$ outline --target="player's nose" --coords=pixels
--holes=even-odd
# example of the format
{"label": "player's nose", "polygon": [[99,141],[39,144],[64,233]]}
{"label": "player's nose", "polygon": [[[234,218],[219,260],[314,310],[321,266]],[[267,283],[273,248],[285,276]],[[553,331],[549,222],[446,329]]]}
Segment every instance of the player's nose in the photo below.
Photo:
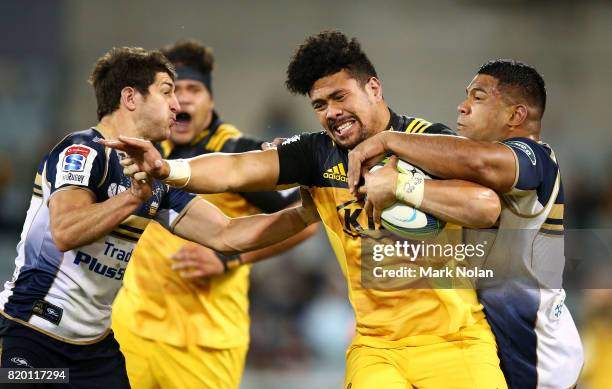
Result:
{"label": "player's nose", "polygon": [[174,95],[170,102],[170,110],[174,113],[176,113],[180,111],[180,104],[178,99],[176,95]]}
{"label": "player's nose", "polygon": [[464,100],[458,105],[457,110],[459,114],[461,114],[465,115],[469,113],[469,106],[467,102],[467,100],[468,99]]}
{"label": "player's nose", "polygon": [[337,106],[330,104],[329,104],[326,111],[326,119],[335,119],[341,116],[343,111],[342,110],[342,109]]}

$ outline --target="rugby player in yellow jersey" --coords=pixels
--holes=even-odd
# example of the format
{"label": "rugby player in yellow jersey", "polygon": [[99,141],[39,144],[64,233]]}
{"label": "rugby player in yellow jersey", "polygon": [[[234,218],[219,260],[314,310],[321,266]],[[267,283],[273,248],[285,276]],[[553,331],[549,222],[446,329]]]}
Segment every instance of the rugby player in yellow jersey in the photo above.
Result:
{"label": "rugby player in yellow jersey", "polygon": [[[216,389],[237,389],[242,375],[249,339],[248,291],[250,267],[249,263],[284,251],[316,232],[316,225],[311,226],[286,241],[264,249],[234,257],[222,256],[207,248],[186,241],[170,233],[157,223],[151,223],[142,235],[130,261],[123,287],[114,303],[113,329],[126,359],[127,370],[131,385],[136,388],[181,388],[192,387]],[[261,149],[261,141],[246,138],[233,126],[222,121],[214,109],[211,80],[214,58],[210,49],[195,41],[182,41],[162,49],[163,54],[176,66],[177,78],[175,91],[180,105],[176,125],[172,127],[169,138],[158,145],[164,157],[173,159],[190,157],[213,152],[242,152]],[[231,218],[265,212],[272,213],[299,201],[299,189],[292,189],[284,192],[232,193],[202,196]],[[202,279],[201,274],[223,274],[217,277]]]}
{"label": "rugby player in yellow jersey", "polygon": [[[286,185],[303,185],[309,191],[347,281],[349,298],[355,312],[357,333],[347,353],[345,388],[357,389],[384,388],[505,388],[506,384],[497,357],[495,340],[473,289],[420,289],[398,290],[364,288],[361,281],[361,233],[376,227],[363,210],[364,203],[356,201],[349,191],[346,174],[348,151],[366,139],[384,131],[450,133],[445,126],[412,117],[399,115],[390,110],[383,96],[382,86],[373,66],[355,39],[350,40],[341,32],[323,32],[308,38],[299,48],[292,59],[287,72],[287,85],[290,91],[308,96],[316,115],[325,131],[318,133],[304,134],[288,139],[275,150],[226,156],[210,155],[183,161],[165,161],[149,141],[123,137],[106,145],[126,151],[132,157],[126,161],[125,171],[137,178],[146,172],[175,186],[183,186],[197,193],[267,190]],[[493,224],[500,213],[499,198],[492,190],[465,180],[431,180],[425,182],[420,209],[440,218],[470,227],[485,227]],[[227,172],[222,175],[210,174],[216,171]]]}

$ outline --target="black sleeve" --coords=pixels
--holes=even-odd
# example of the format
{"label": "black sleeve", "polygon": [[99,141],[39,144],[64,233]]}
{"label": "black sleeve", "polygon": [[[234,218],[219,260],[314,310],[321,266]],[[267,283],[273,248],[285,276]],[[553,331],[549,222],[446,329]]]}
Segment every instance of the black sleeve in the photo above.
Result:
{"label": "black sleeve", "polygon": [[456,132],[451,129],[445,125],[441,123],[435,123],[425,129],[423,133],[432,134],[453,135],[457,135]]}
{"label": "black sleeve", "polygon": [[314,144],[319,134],[311,134],[305,133],[303,134],[294,136],[288,139],[277,147],[279,158],[279,178],[277,183],[280,185],[293,184],[298,184],[308,186],[312,186],[313,180],[313,173],[315,169],[315,149]]}
{"label": "black sleeve", "polygon": [[236,138],[232,138],[227,140],[224,144],[220,151],[226,153],[237,153],[257,150],[261,150],[261,146],[263,141],[246,137],[240,137]]}
{"label": "black sleeve", "polygon": [[273,192],[260,192],[240,193],[240,195],[246,199],[250,203],[254,205],[265,213],[273,213],[281,210],[294,203],[298,202],[301,198],[299,188],[292,188],[281,191]]}

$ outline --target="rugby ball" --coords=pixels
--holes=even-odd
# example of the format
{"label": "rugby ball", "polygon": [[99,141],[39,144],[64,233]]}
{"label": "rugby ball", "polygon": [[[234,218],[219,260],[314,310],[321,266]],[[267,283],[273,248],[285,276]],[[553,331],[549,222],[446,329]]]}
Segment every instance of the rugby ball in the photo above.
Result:
{"label": "rugby ball", "polygon": [[[381,222],[384,228],[395,234],[402,238],[409,239],[426,239],[435,237],[444,229],[446,222],[426,213],[412,207],[404,203],[398,201],[381,212]],[[415,175],[420,175],[425,179],[432,178],[418,168],[403,160],[399,160],[397,170],[401,173],[411,173]],[[373,172],[384,166],[388,162],[387,158],[369,170]]]}

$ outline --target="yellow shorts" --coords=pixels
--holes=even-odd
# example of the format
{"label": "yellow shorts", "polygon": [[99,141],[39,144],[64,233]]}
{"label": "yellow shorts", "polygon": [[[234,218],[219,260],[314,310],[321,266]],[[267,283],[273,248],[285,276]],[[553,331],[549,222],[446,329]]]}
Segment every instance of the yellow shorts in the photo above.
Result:
{"label": "yellow shorts", "polygon": [[161,342],[140,337],[118,322],[113,322],[113,329],[121,350],[125,357],[128,375],[131,387],[135,389],[164,388],[181,388],[238,389],[243,371],[248,346],[222,350],[205,348],[200,346],[182,347],[177,347]]}
{"label": "yellow shorts", "polygon": [[470,339],[420,346],[385,349],[366,346],[351,346],[347,352],[347,363],[344,389],[369,389],[373,388],[392,389],[407,389],[411,388],[428,389],[461,389],[506,389],[507,385],[499,365],[495,343],[477,339]]}

